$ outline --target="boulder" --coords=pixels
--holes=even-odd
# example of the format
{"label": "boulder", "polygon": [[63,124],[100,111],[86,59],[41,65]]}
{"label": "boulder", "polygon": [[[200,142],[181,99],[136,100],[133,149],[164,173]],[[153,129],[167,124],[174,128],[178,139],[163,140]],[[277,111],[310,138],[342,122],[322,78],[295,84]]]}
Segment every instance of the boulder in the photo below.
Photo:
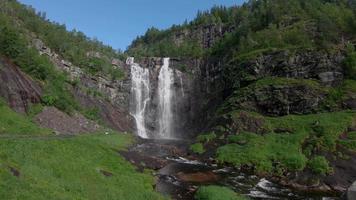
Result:
{"label": "boulder", "polygon": [[356,98],[351,98],[347,99],[344,103],[346,108],[354,110],[356,110]]}

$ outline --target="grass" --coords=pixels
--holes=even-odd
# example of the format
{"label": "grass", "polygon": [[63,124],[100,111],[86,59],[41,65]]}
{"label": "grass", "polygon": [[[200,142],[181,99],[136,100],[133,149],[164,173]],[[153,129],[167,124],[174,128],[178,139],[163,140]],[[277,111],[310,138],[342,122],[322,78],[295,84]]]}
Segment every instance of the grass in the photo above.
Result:
{"label": "grass", "polygon": [[246,200],[247,198],[240,195],[239,195],[232,190],[226,187],[216,186],[203,186],[199,188],[195,195],[195,199],[198,200]]}
{"label": "grass", "polygon": [[[0,199],[6,199],[10,200],[15,199],[39,200],[44,199],[108,199],[140,200],[144,199],[151,200],[162,199],[164,198],[155,192],[153,186],[154,180],[150,175],[138,173],[133,167],[118,154],[118,150],[124,149],[131,141],[131,137],[126,135],[114,134],[105,135],[103,134],[97,134],[93,135],[84,135],[66,139],[55,137],[44,138],[10,139],[0,139]],[[18,178],[11,173],[10,168],[16,169],[19,173]],[[105,176],[102,171],[109,172],[112,176]]]}
{"label": "grass", "polygon": [[15,134],[20,135],[18,134],[25,135],[23,134],[30,135],[48,135],[52,133],[50,130],[41,128],[34,124],[29,117],[25,116],[22,115],[13,111],[4,101],[0,99],[0,135],[3,134]]}
{"label": "grass", "polygon": [[[340,134],[347,130],[354,119],[355,113],[346,111],[344,112],[325,113],[308,115],[292,115],[281,117],[265,117],[266,123],[268,123],[272,131],[266,135],[260,135],[253,133],[241,133],[238,135],[230,136],[227,140],[231,143],[221,147],[217,151],[217,159],[221,162],[226,162],[234,164],[237,168],[243,165],[254,167],[258,173],[269,173],[280,174],[286,171],[301,171],[306,167],[309,159],[319,152],[325,151],[330,152],[335,152],[338,139]],[[272,132],[277,129],[289,131],[284,133],[278,133]]]}
{"label": "grass", "polygon": [[327,159],[323,156],[317,156],[313,158],[308,162],[308,163],[309,168],[315,173],[321,175],[326,175],[332,173],[332,169],[329,165],[329,163]]}

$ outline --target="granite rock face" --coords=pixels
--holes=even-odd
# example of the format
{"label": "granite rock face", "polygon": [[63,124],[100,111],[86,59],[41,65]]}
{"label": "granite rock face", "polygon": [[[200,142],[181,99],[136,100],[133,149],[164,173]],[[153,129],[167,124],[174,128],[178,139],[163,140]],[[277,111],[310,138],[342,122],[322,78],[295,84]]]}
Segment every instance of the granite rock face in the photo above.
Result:
{"label": "granite rock face", "polygon": [[11,108],[18,112],[23,113],[28,112],[30,104],[35,104],[41,102],[41,98],[42,90],[40,86],[27,75],[21,71],[18,67],[5,58],[0,57],[0,97],[4,98],[9,104]]}
{"label": "granite rock face", "polygon": [[246,72],[256,79],[258,79],[263,77],[272,76],[292,78],[312,79],[319,80],[323,85],[334,86],[340,84],[344,77],[343,74],[342,62],[345,56],[341,53],[336,53],[332,54],[319,51],[299,51],[295,52],[285,51],[275,51],[275,52],[263,54],[253,59],[246,61],[241,64],[241,68],[246,69]]}
{"label": "granite rock face", "polygon": [[260,88],[252,89],[248,92],[243,94],[235,103],[238,108],[245,109],[257,112],[268,115],[277,116],[287,115],[292,114],[307,114],[315,112],[319,109],[320,103],[324,98],[325,96],[322,91],[308,86],[309,85],[270,85]]}

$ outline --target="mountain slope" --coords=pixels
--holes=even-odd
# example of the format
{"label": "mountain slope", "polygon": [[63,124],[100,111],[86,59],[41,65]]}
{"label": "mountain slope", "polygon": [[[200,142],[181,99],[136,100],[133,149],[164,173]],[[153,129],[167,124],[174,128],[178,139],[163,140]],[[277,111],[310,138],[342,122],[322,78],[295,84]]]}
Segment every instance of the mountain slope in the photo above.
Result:
{"label": "mountain slope", "polygon": [[192,22],[161,31],[154,28],[149,29],[145,35],[137,38],[127,50],[128,54],[138,56],[164,56],[173,57],[177,60],[173,67],[189,75],[185,82],[193,81],[197,90],[192,89],[191,99],[201,100],[198,113],[202,113],[199,118],[204,127],[200,127],[202,131],[192,146],[192,150],[204,157],[214,155],[217,161],[224,164],[230,164],[238,168],[252,170],[261,175],[273,177],[277,181],[304,191],[333,192],[342,193],[356,178],[353,173],[356,155],[354,133],[356,114],[356,84],[354,75],[356,71],[355,53],[356,37],[356,12],[354,0],[331,1],[327,0],[252,0],[239,7],[216,7],[207,12],[200,12]]}

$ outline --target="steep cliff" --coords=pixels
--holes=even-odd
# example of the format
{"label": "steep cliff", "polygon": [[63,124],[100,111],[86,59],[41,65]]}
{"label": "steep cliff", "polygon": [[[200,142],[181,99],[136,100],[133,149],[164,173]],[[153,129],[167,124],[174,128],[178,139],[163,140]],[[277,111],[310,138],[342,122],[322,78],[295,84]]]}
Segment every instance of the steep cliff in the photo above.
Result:
{"label": "steep cliff", "polygon": [[[322,0],[302,1],[266,1],[248,1],[243,6],[230,8],[216,7],[209,12],[200,13],[192,22],[161,31],[151,29],[143,36],[134,41],[128,50],[128,54],[140,57],[173,57],[170,67],[182,73],[182,84],[176,79],[175,88],[177,95],[182,87],[186,93],[184,98],[175,99],[179,120],[175,121],[177,127],[182,127],[180,135],[190,135],[199,134],[193,147],[200,146],[199,153],[211,160],[213,156],[218,163],[228,163],[240,169],[252,170],[263,176],[273,176],[276,181],[295,188],[317,192],[344,192],[355,178],[352,173],[355,154],[355,142],[354,138],[356,85],[354,73],[356,69],[355,38],[355,21],[356,13],[354,1],[326,1]],[[141,60],[140,65],[153,70],[153,84],[157,83],[157,72],[162,64],[161,58]],[[153,97],[147,126],[154,132],[156,126],[154,120],[156,101]]]}

